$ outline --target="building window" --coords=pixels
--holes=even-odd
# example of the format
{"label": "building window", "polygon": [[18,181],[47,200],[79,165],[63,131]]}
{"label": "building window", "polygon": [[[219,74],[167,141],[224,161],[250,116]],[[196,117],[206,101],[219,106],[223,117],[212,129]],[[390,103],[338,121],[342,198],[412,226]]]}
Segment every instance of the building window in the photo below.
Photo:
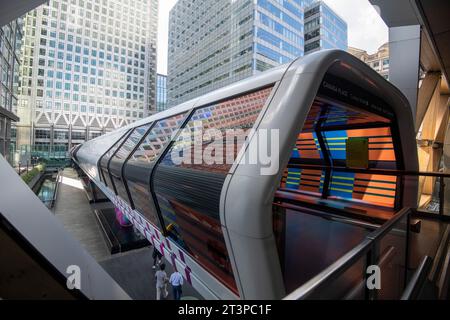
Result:
{"label": "building window", "polygon": [[86,136],[85,132],[73,131],[72,134],[72,140],[83,140],[83,141],[85,140]]}
{"label": "building window", "polygon": [[54,132],[54,139],[57,140],[68,140],[69,138],[69,133],[68,131],[56,130]]}
{"label": "building window", "polygon": [[42,129],[36,129],[35,132],[35,139],[50,139],[51,137],[50,130]]}

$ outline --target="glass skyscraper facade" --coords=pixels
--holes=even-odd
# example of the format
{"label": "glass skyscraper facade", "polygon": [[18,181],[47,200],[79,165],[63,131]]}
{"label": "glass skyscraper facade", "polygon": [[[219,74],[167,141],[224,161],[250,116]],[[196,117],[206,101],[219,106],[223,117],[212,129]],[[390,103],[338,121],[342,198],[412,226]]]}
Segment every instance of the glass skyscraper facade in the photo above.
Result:
{"label": "glass skyscraper facade", "polygon": [[17,126],[17,145],[23,148],[33,146],[35,152],[50,153],[57,151],[66,151],[73,146],[140,119],[156,111],[156,60],[158,0],[50,0],[47,4],[39,7],[26,15],[24,23],[24,45],[22,49],[22,58],[18,114],[21,119]]}
{"label": "glass skyscraper facade", "polygon": [[157,74],[157,83],[156,100],[157,112],[159,112],[163,111],[167,109],[167,75]]}
{"label": "glass skyscraper facade", "polygon": [[348,29],[347,24],[344,19],[340,18],[331,8],[322,1],[317,1],[306,8],[305,13],[305,54],[325,49],[339,49],[347,51],[348,47]]}
{"label": "glass skyscraper facade", "polygon": [[168,89],[168,103],[170,107],[248,77],[258,72],[264,71],[272,67],[291,61],[304,53],[304,9],[306,5],[310,5],[312,1],[300,0],[229,0],[225,1],[207,0],[179,0],[170,13],[169,34]]}
{"label": "glass skyscraper facade", "polygon": [[20,58],[20,50],[22,42],[22,26],[23,20],[19,18],[0,28],[0,154],[4,156],[8,161],[12,161],[12,153],[14,150],[15,131],[11,124],[19,119],[16,115],[17,109],[18,94],[17,90]]}

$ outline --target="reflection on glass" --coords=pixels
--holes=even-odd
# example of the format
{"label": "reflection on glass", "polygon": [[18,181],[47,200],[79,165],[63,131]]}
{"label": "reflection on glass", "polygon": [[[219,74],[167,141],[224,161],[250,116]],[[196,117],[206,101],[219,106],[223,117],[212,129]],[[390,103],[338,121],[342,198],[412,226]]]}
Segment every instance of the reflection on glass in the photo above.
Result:
{"label": "reflection on glass", "polygon": [[183,113],[166,119],[161,120],[156,123],[130,158],[125,167],[125,176],[135,208],[145,216],[154,225],[159,226],[158,218],[153,205],[152,197],[150,193],[150,175],[155,162],[158,157],[164,150],[172,138],[172,136],[180,127],[187,113]]}
{"label": "reflection on glass", "polygon": [[396,160],[394,146],[391,131],[389,127],[383,128],[372,128],[353,130],[341,130],[324,132],[324,138],[332,159],[336,162],[340,160],[346,160],[347,156],[346,151],[346,143],[349,138],[367,138],[369,143],[369,167],[374,168],[387,169],[385,168],[396,169]]}
{"label": "reflection on glass", "polygon": [[[177,242],[205,268],[231,289],[237,291],[220,224],[219,211],[220,195],[225,178],[232,164],[226,161],[229,154],[235,158],[245,139],[235,139],[227,148],[226,139],[227,129],[240,129],[240,133],[245,136],[253,126],[270,93],[273,88],[267,88],[216,104],[197,109],[189,120],[183,132],[202,132],[200,148],[194,148],[194,140],[178,139],[155,170],[154,186],[158,202],[169,236]],[[210,146],[224,147],[220,163],[207,164],[201,155]],[[172,158],[173,154],[185,156],[187,151],[192,161],[179,163]],[[208,129],[213,129],[221,133],[218,140],[208,135]],[[199,156],[200,152],[200,163],[194,161]]]}
{"label": "reflection on glass", "polygon": [[150,127],[151,124],[147,124],[142,126],[135,128],[129,136],[128,138],[116,153],[113,157],[119,160],[125,160],[131,152],[133,150]]}
{"label": "reflection on glass", "polygon": [[108,188],[114,191],[114,187],[110,178],[108,170],[108,165],[109,161],[114,154],[121,145],[128,135],[128,132],[123,135],[121,139],[114,144],[103,156],[100,161],[100,165],[103,179]]}
{"label": "reflection on glass", "polygon": [[[361,227],[329,220],[297,210],[292,210],[277,206],[274,209],[274,232],[287,293],[290,293],[321,272],[356,246],[366,237],[369,231]],[[355,272],[343,275],[339,279],[340,286],[333,289],[338,291],[340,295],[333,296],[329,299],[336,299],[364,279],[364,265],[355,267]],[[327,290],[330,295],[334,292]]]}
{"label": "reflection on glass", "polygon": [[[369,146],[369,167],[376,169],[397,169],[398,165],[395,152],[395,146],[390,126],[391,120],[362,109],[332,102],[318,97],[313,104],[291,155],[290,163],[298,167],[288,167],[285,171],[280,188],[294,191],[311,192],[319,195],[323,194],[326,174],[324,170],[301,169],[302,164],[323,166],[327,165],[326,158],[328,157],[333,167],[346,167],[347,155],[347,139],[352,138],[367,138]],[[331,170],[326,198],[352,200],[362,203],[389,208],[394,208],[396,203],[398,179],[394,176],[367,174]],[[327,150],[322,150],[320,138],[323,137],[323,145]],[[377,126],[373,127],[374,122]],[[353,128],[357,125],[358,129]]]}
{"label": "reflection on glass", "polygon": [[117,194],[131,206],[126,189],[126,187],[122,179],[122,167],[125,161],[130,154],[141,140],[145,133],[150,129],[151,123],[135,128],[115,154],[111,160],[110,165],[110,172],[113,179],[114,184],[116,188]]}
{"label": "reflection on glass", "polygon": [[405,282],[406,257],[407,237],[407,227],[408,229],[407,217],[405,217],[397,222],[394,228],[381,239],[378,256],[379,260],[377,264],[381,270],[381,290],[378,291],[378,298],[385,300],[399,300],[404,290]]}

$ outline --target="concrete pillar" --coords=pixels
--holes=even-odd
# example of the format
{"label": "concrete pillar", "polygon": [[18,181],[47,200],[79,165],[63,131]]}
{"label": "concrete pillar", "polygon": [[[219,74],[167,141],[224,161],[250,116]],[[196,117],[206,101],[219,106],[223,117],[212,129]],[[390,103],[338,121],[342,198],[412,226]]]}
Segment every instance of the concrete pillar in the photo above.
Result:
{"label": "concrete pillar", "polygon": [[407,98],[412,108],[414,119],[416,115],[419,81],[420,52],[421,40],[421,25],[410,25],[412,26],[390,27],[389,32],[390,60],[390,65],[389,80],[397,87],[398,87]]}
{"label": "concrete pillar", "polygon": [[55,146],[54,148],[55,142],[55,128],[54,124],[51,124],[50,127],[50,142],[49,153],[51,154],[52,150],[54,152],[55,150]]}
{"label": "concrete pillar", "polygon": [[72,147],[72,131],[73,129],[72,124],[69,124],[68,131],[69,131],[68,142],[68,149],[70,150]]}

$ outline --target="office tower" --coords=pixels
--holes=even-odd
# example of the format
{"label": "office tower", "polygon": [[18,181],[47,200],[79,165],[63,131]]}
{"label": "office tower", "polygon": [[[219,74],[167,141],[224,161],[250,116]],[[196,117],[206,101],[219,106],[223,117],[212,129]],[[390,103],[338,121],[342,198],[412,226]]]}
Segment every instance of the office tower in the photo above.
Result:
{"label": "office tower", "polygon": [[7,24],[0,28],[0,154],[4,156],[8,161],[12,162],[12,156],[14,149],[11,142],[15,140],[15,129],[11,129],[11,123],[20,120],[16,115],[18,98],[17,94],[18,74],[20,59],[20,49],[22,41],[22,17]]}
{"label": "office tower", "polygon": [[18,114],[21,119],[17,129],[17,144],[22,149],[31,147],[32,151],[51,157],[58,152],[63,153],[73,146],[144,117],[156,111],[156,52],[158,0],[50,0],[47,4],[41,6],[27,14],[25,19],[20,92]]}
{"label": "office tower", "polygon": [[361,60],[370,66],[379,73],[386,79],[389,79],[389,62],[390,64],[389,55],[389,43],[386,43],[379,47],[378,51],[372,54],[370,54],[364,50],[352,47],[348,47],[348,52]]}
{"label": "office tower", "polygon": [[348,46],[348,31],[347,24],[344,19],[340,18],[331,8],[322,1],[316,1],[305,9],[304,29],[305,35],[305,54],[325,49],[336,49],[347,50]]}
{"label": "office tower", "polygon": [[167,75],[157,74],[157,81],[156,102],[156,107],[158,113],[167,109]]}
{"label": "office tower", "polygon": [[179,0],[170,12],[168,66],[168,105],[173,106],[206,93],[250,76],[254,74],[291,61],[297,57],[303,55],[304,48],[303,25],[304,9],[305,5],[309,5],[312,1],[294,0],[259,0],[255,1],[247,0],[221,1],[213,0]]}

